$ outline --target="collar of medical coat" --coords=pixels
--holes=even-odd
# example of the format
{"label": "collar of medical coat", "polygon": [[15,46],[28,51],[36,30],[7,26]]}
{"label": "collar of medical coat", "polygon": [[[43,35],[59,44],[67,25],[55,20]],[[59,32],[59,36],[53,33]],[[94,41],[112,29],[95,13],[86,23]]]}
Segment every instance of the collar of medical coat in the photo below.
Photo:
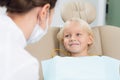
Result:
{"label": "collar of medical coat", "polygon": [[[20,28],[13,22],[11,18],[7,16],[6,14],[0,15],[0,26],[3,26],[4,28],[3,30],[5,30],[5,31],[3,31],[4,32],[3,34],[7,34],[7,31],[9,34],[8,38],[10,39],[10,41],[7,40],[7,42],[9,42],[11,45],[19,46],[24,48],[27,45],[27,43],[24,35],[23,32],[20,30]],[[6,29],[5,29],[6,28]]]}

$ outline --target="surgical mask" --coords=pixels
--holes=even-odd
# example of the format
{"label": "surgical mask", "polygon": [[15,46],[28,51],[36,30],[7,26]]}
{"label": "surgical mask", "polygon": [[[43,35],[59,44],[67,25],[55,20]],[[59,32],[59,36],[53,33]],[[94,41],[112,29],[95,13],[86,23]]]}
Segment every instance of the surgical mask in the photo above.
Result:
{"label": "surgical mask", "polygon": [[30,37],[27,42],[28,44],[37,42],[38,41],[47,33],[48,29],[48,18],[46,22],[46,27],[44,31],[39,24],[36,24],[36,25]]}

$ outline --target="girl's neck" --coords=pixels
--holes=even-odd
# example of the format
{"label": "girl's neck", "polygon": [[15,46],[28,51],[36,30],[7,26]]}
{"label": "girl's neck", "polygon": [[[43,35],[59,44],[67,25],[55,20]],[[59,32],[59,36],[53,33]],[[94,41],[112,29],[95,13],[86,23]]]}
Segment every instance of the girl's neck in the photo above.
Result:
{"label": "girl's neck", "polygon": [[87,54],[83,53],[85,54],[80,54],[74,53],[70,55],[73,57],[79,57],[86,56],[90,56],[86,53]]}

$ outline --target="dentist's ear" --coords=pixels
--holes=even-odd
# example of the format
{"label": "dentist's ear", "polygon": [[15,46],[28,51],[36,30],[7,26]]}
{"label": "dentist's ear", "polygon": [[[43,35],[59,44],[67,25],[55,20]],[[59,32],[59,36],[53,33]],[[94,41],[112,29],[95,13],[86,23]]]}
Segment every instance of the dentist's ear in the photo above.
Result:
{"label": "dentist's ear", "polygon": [[49,14],[50,4],[47,4],[43,6],[38,15],[39,23],[44,30],[45,28],[46,23],[48,16],[49,18],[48,12]]}

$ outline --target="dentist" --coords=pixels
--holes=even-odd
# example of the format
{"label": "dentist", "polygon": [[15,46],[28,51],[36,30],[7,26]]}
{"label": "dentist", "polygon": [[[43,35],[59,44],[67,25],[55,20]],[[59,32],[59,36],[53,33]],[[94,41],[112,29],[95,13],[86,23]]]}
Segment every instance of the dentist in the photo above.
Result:
{"label": "dentist", "polygon": [[24,49],[27,44],[36,42],[37,41],[47,32],[48,26],[49,25],[50,25],[51,20],[54,9],[55,4],[57,0],[0,0],[0,6],[2,7],[6,7],[7,9],[7,10],[6,14],[2,15],[0,15],[0,80],[38,80],[39,78],[39,64],[36,58],[35,58],[29,53]]}

